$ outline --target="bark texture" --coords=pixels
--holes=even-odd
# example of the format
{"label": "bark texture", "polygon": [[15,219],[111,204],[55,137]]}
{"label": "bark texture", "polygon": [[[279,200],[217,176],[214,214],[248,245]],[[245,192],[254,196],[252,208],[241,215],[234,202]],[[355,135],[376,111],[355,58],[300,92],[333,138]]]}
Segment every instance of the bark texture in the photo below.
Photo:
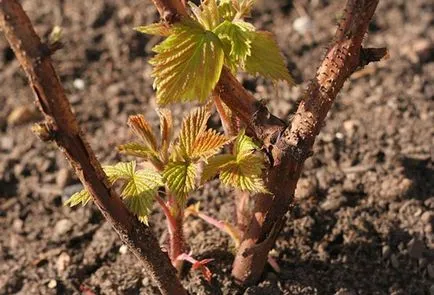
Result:
{"label": "bark texture", "polygon": [[36,101],[46,120],[36,128],[43,139],[55,141],[68,160],[77,175],[87,190],[92,194],[94,202],[119,235],[122,240],[143,264],[147,272],[154,280],[162,294],[178,295],[187,294],[179,281],[167,255],[161,251],[157,240],[149,227],[144,226],[138,219],[129,212],[118,195],[111,189],[99,162],[82,134],[59,79],[52,65],[50,55],[52,53],[48,45],[41,43],[40,39],[35,32],[29,19],[18,2],[14,0],[0,0],[0,27],[6,37],[28,77],[30,85],[34,91],[36,97]]}

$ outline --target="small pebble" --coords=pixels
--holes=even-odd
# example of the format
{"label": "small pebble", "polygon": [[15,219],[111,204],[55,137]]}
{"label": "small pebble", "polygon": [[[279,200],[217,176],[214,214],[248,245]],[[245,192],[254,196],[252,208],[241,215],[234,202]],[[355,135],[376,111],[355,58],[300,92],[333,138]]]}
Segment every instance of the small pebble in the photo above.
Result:
{"label": "small pebble", "polygon": [[62,252],[59,256],[56,263],[57,270],[59,274],[64,272],[70,263],[71,259],[71,258],[66,252]]}
{"label": "small pebble", "polygon": [[73,224],[71,220],[67,219],[62,219],[57,222],[54,228],[54,236],[58,238],[72,230]]}
{"label": "small pebble", "polygon": [[67,186],[71,179],[71,174],[68,168],[63,168],[59,170],[56,176],[56,184],[60,187],[58,188],[63,188]]}
{"label": "small pebble", "polygon": [[298,18],[294,20],[293,25],[294,30],[301,35],[304,35],[309,32],[312,31],[313,27],[313,23],[311,19],[307,16],[301,16],[303,17],[298,17]]}
{"label": "small pebble", "polygon": [[80,79],[78,78],[73,81],[73,86],[78,90],[84,90],[85,88],[85,83],[83,79]]}
{"label": "small pebble", "polygon": [[119,249],[119,253],[123,255],[127,253],[128,251],[128,247],[126,245],[122,245]]}
{"label": "small pebble", "polygon": [[47,288],[53,289],[57,287],[57,281],[52,279],[52,280],[49,281],[47,286],[49,287]]}
{"label": "small pebble", "polygon": [[386,245],[384,247],[383,245],[382,251],[382,255],[384,259],[385,259],[389,258],[391,253],[391,249],[390,246]]}
{"label": "small pebble", "polygon": [[343,204],[346,202],[346,198],[344,197],[338,197],[340,198],[336,198],[328,199],[325,201],[320,205],[322,210],[329,211],[334,211],[338,209]]}

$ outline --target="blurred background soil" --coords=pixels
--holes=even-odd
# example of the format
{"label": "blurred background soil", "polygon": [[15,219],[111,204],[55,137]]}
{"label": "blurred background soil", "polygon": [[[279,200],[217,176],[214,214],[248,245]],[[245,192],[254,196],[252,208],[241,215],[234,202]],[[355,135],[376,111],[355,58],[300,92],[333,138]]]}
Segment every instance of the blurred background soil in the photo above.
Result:
{"label": "blurred background soil", "polygon": [[[187,273],[183,282],[192,294],[337,294],[342,295],[371,294],[434,294],[433,222],[434,218],[434,120],[433,103],[434,87],[433,6],[430,0],[382,0],[371,25],[366,45],[388,47],[391,59],[368,67],[354,74],[341,92],[316,143],[313,157],[308,160],[296,194],[296,202],[273,253],[282,270],[277,274],[268,266],[260,284],[240,291],[230,279],[233,246],[226,235],[200,221],[189,218],[186,223],[187,236],[196,257],[216,259],[209,265],[215,276],[209,285],[196,271]],[[93,205],[71,209],[62,205],[69,195],[82,188],[63,157],[54,144],[41,143],[30,131],[31,124],[39,119],[26,79],[4,38],[0,38],[0,294],[159,294],[134,257],[123,247],[118,238]],[[132,138],[125,123],[129,114],[143,113],[156,125],[155,100],[149,66],[146,62],[159,38],[137,34],[131,28],[157,20],[157,13],[148,0],[75,0],[22,0],[23,4],[38,33],[46,38],[55,25],[63,27],[65,47],[54,55],[53,60],[74,109],[91,145],[103,163],[113,163],[121,159],[114,147]],[[287,119],[294,112],[333,35],[344,1],[281,1],[261,0],[253,14],[256,27],[274,32],[288,62],[288,66],[299,85],[291,89],[284,85],[273,86],[269,81],[244,75],[239,77],[258,99],[263,99],[277,115]],[[202,202],[204,212],[216,218],[231,220],[233,207],[231,191],[213,182],[191,197]],[[156,209],[150,221],[164,242],[164,216]],[[187,106],[173,106],[178,122]],[[212,124],[218,126],[218,119],[214,116]]]}

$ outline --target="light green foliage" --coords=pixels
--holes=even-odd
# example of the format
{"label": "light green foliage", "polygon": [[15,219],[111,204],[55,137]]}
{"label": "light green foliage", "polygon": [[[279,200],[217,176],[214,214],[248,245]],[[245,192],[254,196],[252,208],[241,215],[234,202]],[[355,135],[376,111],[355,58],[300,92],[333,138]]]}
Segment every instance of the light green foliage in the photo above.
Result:
{"label": "light green foliage", "polygon": [[73,207],[80,204],[83,206],[85,206],[92,198],[89,192],[85,190],[81,190],[81,191],[75,193],[66,201],[64,205],[67,206]]}
{"label": "light green foliage", "polygon": [[212,31],[220,22],[220,16],[219,11],[216,0],[204,0],[200,7],[196,6],[193,2],[189,2],[192,12],[199,23],[207,30]]}
{"label": "light green foliage", "polygon": [[206,181],[208,180],[218,173],[220,180],[223,184],[237,188],[244,191],[257,192],[267,192],[262,177],[262,171],[264,167],[264,160],[262,155],[255,153],[257,146],[252,140],[242,132],[235,141],[232,155],[218,155],[208,160],[208,164],[205,166],[202,177],[202,181]]}
{"label": "light green foliage", "polygon": [[172,27],[172,34],[164,41],[152,49],[158,54],[149,61],[154,67],[152,75],[155,79],[154,86],[157,90],[157,97],[158,103],[163,105],[173,102],[198,100],[202,102],[205,101],[219,79],[224,60],[224,53],[222,43],[214,33],[206,30],[196,21],[185,19]]}
{"label": "light green foliage", "polygon": [[294,83],[284,63],[276,41],[271,33],[263,31],[258,31],[252,35],[251,51],[251,55],[247,56],[245,63],[245,68],[247,72],[254,75],[258,74],[275,81],[280,80],[286,81],[290,84]]}
{"label": "light green foliage", "polygon": [[[136,162],[122,162],[115,165],[106,165],[103,168],[111,185],[117,181],[122,181],[123,183],[121,195],[130,211],[139,218],[140,221],[147,223],[147,219],[152,207],[153,199],[157,193],[159,187],[163,185],[162,178],[158,172],[148,169],[136,170]],[[71,198],[64,203],[72,207],[79,204],[85,205],[92,198],[87,190],[83,190],[71,196]]]}
{"label": "light green foliage", "polygon": [[183,19],[169,28],[161,23],[135,28],[140,32],[168,37],[153,49],[158,54],[149,61],[153,66],[154,87],[156,88],[158,103],[163,105],[175,102],[197,101],[204,102],[208,97],[218,82],[224,63],[234,72],[240,69],[254,75],[261,75],[274,81],[282,80],[292,84],[292,80],[276,42],[271,34],[266,32],[257,32],[252,24],[243,20],[250,15],[254,0],[205,0],[199,7],[190,2],[192,16]]}
{"label": "light green foliage", "polygon": [[222,41],[225,47],[226,51],[226,64],[235,72],[239,66],[243,68],[245,59],[251,55],[251,38],[252,34],[255,30],[254,26],[248,23],[241,20],[233,21],[224,20],[214,31],[219,37]]}
{"label": "light green foliage", "polygon": [[207,107],[201,107],[192,112],[184,119],[178,139],[179,141],[175,147],[176,151],[174,157],[178,156],[185,161],[196,161],[200,159],[205,159],[219,152],[224,145],[229,142],[229,138],[219,134],[212,129],[206,130],[206,124],[210,116],[210,113]]}
{"label": "light green foliage", "polygon": [[169,26],[164,23],[155,23],[145,26],[140,26],[135,28],[135,30],[141,33],[147,34],[151,35],[162,36],[166,37],[170,35],[170,30]]}
{"label": "light green foliage", "polygon": [[197,165],[193,163],[189,163],[188,161],[178,161],[176,162],[170,162],[166,167],[163,173],[163,178],[169,189],[177,198],[178,201],[183,204],[187,195],[197,187],[195,182],[197,174]]}
{"label": "light green foliage", "polygon": [[219,134],[213,130],[207,130],[206,124],[210,116],[210,112],[207,106],[192,111],[184,120],[180,131],[177,143],[174,145],[170,159],[171,159],[163,174],[164,180],[172,193],[176,195],[180,201],[184,200],[186,195],[196,188],[197,168],[197,163],[201,160],[206,160],[210,157],[218,153],[224,145],[231,140],[225,136]]}

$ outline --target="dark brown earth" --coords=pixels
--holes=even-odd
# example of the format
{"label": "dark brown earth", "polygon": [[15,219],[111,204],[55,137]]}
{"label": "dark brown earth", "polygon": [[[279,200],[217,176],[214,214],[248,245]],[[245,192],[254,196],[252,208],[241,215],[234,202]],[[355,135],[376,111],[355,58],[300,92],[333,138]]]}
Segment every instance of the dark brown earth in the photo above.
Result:
{"label": "dark brown earth", "polygon": [[[307,163],[297,191],[297,203],[278,241],[274,254],[282,270],[279,274],[267,268],[260,285],[243,290],[237,289],[229,277],[232,258],[230,240],[226,235],[198,220],[188,219],[185,228],[195,257],[216,259],[209,265],[214,274],[210,285],[196,272],[189,272],[182,282],[192,294],[401,294],[434,294],[434,253],[433,249],[434,193],[434,117],[433,106],[434,84],[433,9],[429,0],[381,0],[366,45],[389,47],[390,59],[357,72],[343,89],[315,146],[315,154]],[[0,294],[157,294],[135,258],[124,250],[118,238],[94,206],[72,209],[62,206],[63,201],[80,187],[63,156],[54,145],[40,142],[30,131],[31,123],[38,119],[26,79],[4,38],[0,36]],[[47,36],[55,24],[64,27],[65,48],[55,54],[54,62],[74,109],[91,145],[103,163],[112,163],[121,159],[113,148],[129,139],[126,122],[128,114],[143,113],[156,124],[155,103],[149,66],[146,61],[158,39],[137,34],[131,28],[157,20],[157,15],[149,0],[97,0],[89,1],[23,0],[23,4],[40,35]],[[313,31],[302,35],[294,31],[293,22],[304,11],[294,9],[291,1],[262,0],[253,15],[257,27],[275,32],[290,69],[300,84],[292,89],[279,85],[277,90],[265,80],[242,76],[244,85],[267,103],[278,116],[286,117],[294,111],[308,81],[312,76],[331,38],[344,1],[296,1],[312,19]],[[191,197],[202,202],[205,212],[214,217],[231,220],[233,206],[231,192],[213,183]],[[150,222],[160,234],[164,228],[163,215],[156,209]],[[174,106],[178,120],[186,107]]]}

